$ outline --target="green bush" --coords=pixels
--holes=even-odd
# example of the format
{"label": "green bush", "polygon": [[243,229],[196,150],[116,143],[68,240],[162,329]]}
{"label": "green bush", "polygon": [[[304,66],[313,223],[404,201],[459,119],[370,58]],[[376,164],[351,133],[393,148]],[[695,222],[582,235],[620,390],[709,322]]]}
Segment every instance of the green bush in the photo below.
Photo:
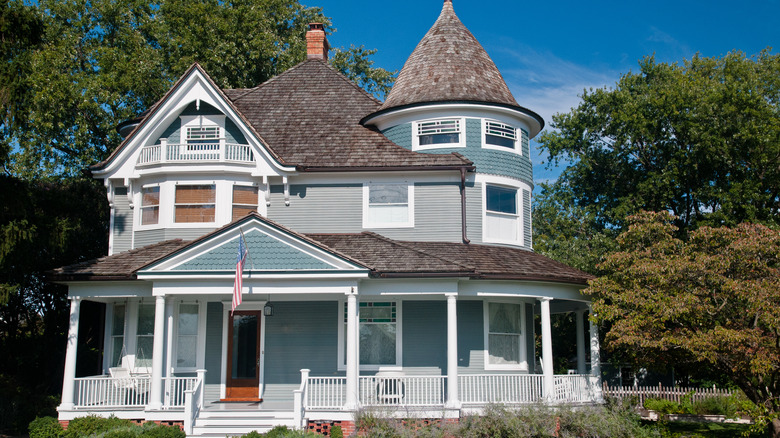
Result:
{"label": "green bush", "polygon": [[171,426],[159,425],[154,423],[148,422],[141,427],[141,433],[137,436],[144,438],[186,438],[186,435],[183,430],[177,426]]}
{"label": "green bush", "polygon": [[644,406],[645,408],[659,413],[660,414],[680,414],[684,413],[681,404],[670,400],[653,398],[645,399]]}
{"label": "green bush", "polygon": [[49,416],[44,417],[39,417],[33,420],[29,425],[28,429],[30,438],[59,438],[63,435],[64,431],[62,427],[56,418]]}
{"label": "green bush", "polygon": [[106,418],[92,415],[94,416],[89,416],[76,418],[70,421],[66,430],[63,436],[65,438],[81,438],[105,433],[117,428],[128,428],[134,424],[129,420],[113,417]]}
{"label": "green bush", "polygon": [[342,428],[338,425],[335,426],[330,429],[329,437],[333,438],[343,438],[343,433]]}

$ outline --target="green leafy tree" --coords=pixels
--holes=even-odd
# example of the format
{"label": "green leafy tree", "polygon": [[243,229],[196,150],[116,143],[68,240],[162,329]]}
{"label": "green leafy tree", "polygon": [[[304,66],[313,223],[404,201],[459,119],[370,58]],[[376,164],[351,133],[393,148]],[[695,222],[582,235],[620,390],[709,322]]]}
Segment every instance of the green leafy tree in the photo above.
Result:
{"label": "green leafy tree", "polygon": [[732,227],[701,227],[689,233],[687,241],[677,238],[676,218],[667,213],[644,213],[628,218],[628,228],[618,238],[618,251],[609,255],[599,267],[604,273],[583,292],[593,297],[593,307],[598,320],[610,323],[606,338],[608,347],[630,351],[640,363],[677,363],[703,366],[728,376],[772,421],[774,437],[780,437],[780,290],[780,232],[762,225],[745,223]]}
{"label": "green leafy tree", "polygon": [[[10,57],[29,73],[25,78],[25,104],[15,107],[9,117],[26,123],[9,124],[5,137],[6,152],[11,151],[5,167],[10,174],[28,179],[50,176],[76,177],[89,165],[102,160],[119,144],[120,138],[114,129],[120,122],[136,117],[162,97],[176,79],[194,62],[200,63],[219,86],[225,88],[252,88],[307,58],[305,36],[308,22],[322,22],[330,32],[330,21],[319,8],[306,7],[293,0],[236,0],[227,2],[211,0],[43,0],[36,6],[28,6],[43,24],[42,42],[31,50],[11,53]],[[361,48],[335,52],[334,65],[371,92],[382,95],[392,81],[392,74],[373,66],[369,57],[375,52]]]}
{"label": "green leafy tree", "polygon": [[696,57],[681,64],[658,63],[651,56],[640,62],[639,71],[624,74],[614,87],[584,91],[581,104],[568,113],[553,116],[552,130],[540,136],[541,147],[549,152],[551,163],[568,163],[558,180],[546,188],[535,201],[535,243],[539,250],[592,272],[609,248],[602,243],[616,236],[625,225],[624,218],[641,210],[670,211],[681,235],[702,225],[735,225],[743,221],[780,224],[780,99],[780,56],[765,50],[752,58],[736,51],[719,58]]}

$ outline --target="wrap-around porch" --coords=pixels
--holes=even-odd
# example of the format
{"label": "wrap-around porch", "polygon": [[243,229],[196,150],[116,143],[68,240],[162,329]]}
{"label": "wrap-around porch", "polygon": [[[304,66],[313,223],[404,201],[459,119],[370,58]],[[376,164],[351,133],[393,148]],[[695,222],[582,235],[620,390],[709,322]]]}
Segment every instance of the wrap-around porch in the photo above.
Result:
{"label": "wrap-around porch", "polygon": [[[287,412],[287,425],[301,427],[308,420],[350,418],[357,409],[377,407],[387,412],[407,413],[411,410],[455,417],[491,403],[512,404],[535,403],[590,403],[599,401],[598,337],[594,325],[590,325],[590,343],[588,347],[584,327],[588,308],[585,303],[543,297],[518,299],[525,318],[536,313],[541,323],[541,355],[533,352],[533,333],[525,330],[533,324],[524,320],[520,347],[521,364],[507,364],[501,357],[516,353],[497,353],[497,363],[491,365],[490,300],[448,294],[420,301],[399,297],[360,297],[352,290],[335,301],[310,302],[298,297],[301,301],[274,301],[276,315],[262,315],[266,301],[248,301],[248,307],[258,309],[262,331],[258,344],[259,402],[253,408]],[[61,414],[71,418],[91,413],[180,422],[191,435],[202,416],[213,409],[230,410],[229,406],[215,404],[226,397],[227,345],[218,346],[221,351],[205,351],[204,333],[198,337],[199,353],[213,360],[198,361],[203,367],[194,372],[177,373],[171,363],[177,357],[170,344],[177,337],[174,307],[179,303],[189,302],[186,298],[159,296],[154,298],[154,333],[150,367],[128,367],[127,375],[111,375],[109,366],[103,376],[75,377],[76,344],[69,341],[77,338],[80,298],[71,299],[71,330],[69,338]],[[366,336],[360,325],[366,325],[365,303],[376,303],[378,298],[407,312],[404,322],[399,316],[393,334],[406,340],[395,354],[404,356],[392,366],[365,366]],[[325,347],[340,366],[307,366],[322,361],[321,350],[314,349],[309,357],[290,361],[276,344],[287,343],[289,349],[317,338],[315,334],[301,337],[280,337],[277,320],[296,327],[316,312],[324,314],[326,320],[336,319],[322,329],[337,334],[339,341]],[[562,375],[553,373],[551,313],[573,311],[578,316],[577,367]],[[424,324],[428,331],[441,330],[441,341],[428,345],[433,357],[438,349],[444,353],[440,364],[431,358],[431,367],[425,367],[427,359],[416,352],[414,338],[425,338],[417,343],[424,347],[432,336],[411,331],[423,320],[418,316],[431,309],[442,310],[438,316],[431,314]],[[224,341],[232,318],[227,305],[221,301],[209,303],[209,310],[221,308],[222,320],[212,323],[214,312],[209,311],[204,326],[219,326]],[[297,383],[282,379],[272,380],[273,362],[279,362],[285,367],[303,365],[297,369],[284,372],[298,374]],[[469,328],[480,327],[484,321],[469,322],[484,307],[485,333],[474,334]],[[469,346],[484,337],[484,342],[474,349]],[[474,356],[479,348],[485,351],[485,358]],[[338,323],[339,314],[343,315],[343,324]],[[590,351],[590,367],[585,350]],[[298,312],[298,321],[291,316]]]}

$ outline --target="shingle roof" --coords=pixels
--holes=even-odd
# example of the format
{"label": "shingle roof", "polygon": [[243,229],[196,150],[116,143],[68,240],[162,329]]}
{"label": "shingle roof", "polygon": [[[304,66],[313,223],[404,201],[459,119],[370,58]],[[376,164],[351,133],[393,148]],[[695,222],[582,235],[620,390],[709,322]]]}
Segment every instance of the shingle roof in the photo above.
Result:
{"label": "shingle roof", "polygon": [[415,166],[450,167],[472,165],[470,161],[457,154],[434,155],[412,152],[392,142],[374,128],[363,126],[359,123],[361,118],[379,108],[380,102],[321,60],[312,59],[304,62],[252,89],[222,90],[273,151],[287,163],[299,166],[305,170],[325,170],[339,168],[391,168]]}
{"label": "shingle roof", "polygon": [[191,242],[175,239],[161,242],[109,256],[99,258],[55,269],[48,274],[50,278],[57,281],[78,280],[126,280],[135,278],[135,271],[185,246]]}
{"label": "shingle roof", "polygon": [[419,103],[450,101],[482,102],[514,106],[518,106],[499,71],[487,53],[477,40],[456,16],[451,1],[446,0],[440,15],[435,23],[419,43],[403,67],[381,110]]}
{"label": "shingle roof", "polygon": [[[371,275],[375,277],[461,277],[477,279],[499,279],[554,282],[584,285],[592,276],[546,257],[526,250],[508,247],[441,242],[398,241],[370,232],[345,234],[309,234],[297,236],[335,254],[362,265],[371,270]],[[189,242],[172,240],[125,252],[57,269],[51,273],[51,279],[58,281],[97,280],[121,280],[134,279],[138,270],[204,239]]]}

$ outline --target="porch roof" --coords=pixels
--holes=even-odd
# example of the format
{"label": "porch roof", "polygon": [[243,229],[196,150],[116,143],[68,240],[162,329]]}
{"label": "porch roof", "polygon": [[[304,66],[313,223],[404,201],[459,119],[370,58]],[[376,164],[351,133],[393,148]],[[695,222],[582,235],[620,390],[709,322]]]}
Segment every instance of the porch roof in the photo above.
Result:
{"label": "porch roof", "polygon": [[[585,285],[593,276],[528,250],[498,246],[441,242],[398,241],[370,232],[344,234],[295,234],[339,257],[344,257],[370,270],[370,276],[376,278],[462,277],[476,279],[517,280],[566,283]],[[125,280],[135,279],[139,270],[190,246],[222,230],[218,230],[194,241],[170,240],[121,253],[59,268],[50,273],[50,278],[55,281],[80,281]],[[261,218],[270,223],[274,222]]]}

